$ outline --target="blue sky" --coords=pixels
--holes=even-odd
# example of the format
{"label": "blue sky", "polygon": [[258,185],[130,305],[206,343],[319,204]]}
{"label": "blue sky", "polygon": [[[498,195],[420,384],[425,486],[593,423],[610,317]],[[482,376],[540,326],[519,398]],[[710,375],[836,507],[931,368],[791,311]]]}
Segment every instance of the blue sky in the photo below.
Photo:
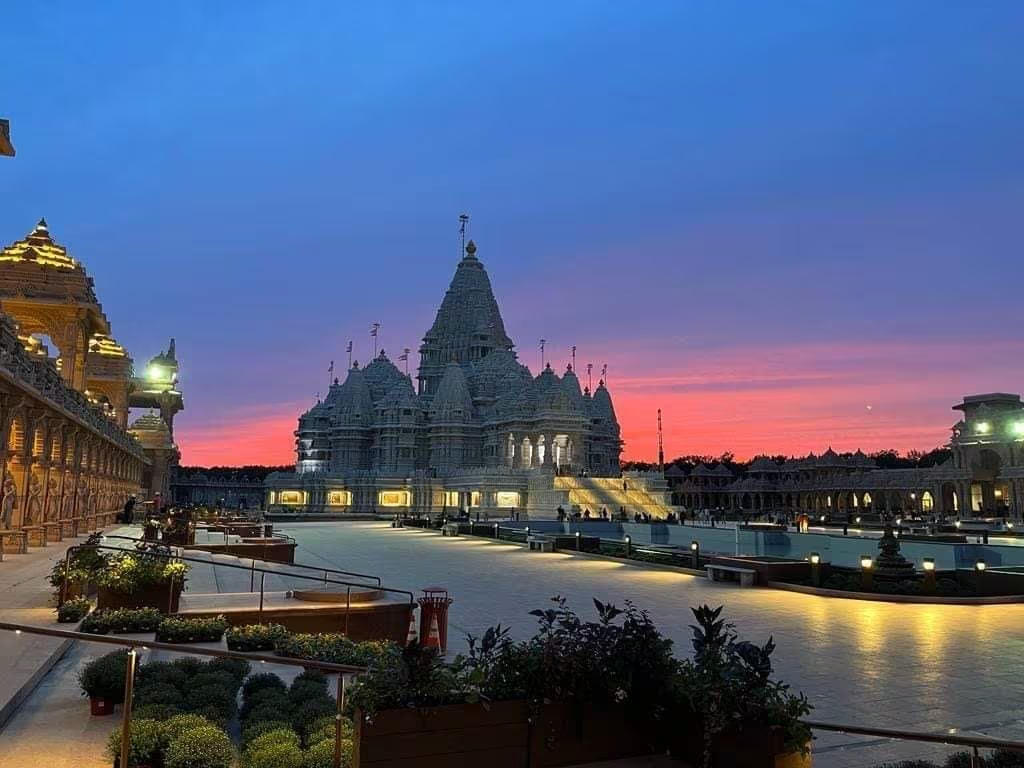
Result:
{"label": "blue sky", "polygon": [[1023,390],[1017,276],[1024,182],[1023,4],[1007,2],[287,3],[57,3],[5,9],[0,114],[10,118],[18,158],[0,164],[0,241],[15,240],[45,214],[55,236],[86,264],[118,338],[140,363],[176,336],[188,409],[177,420],[185,461],[288,460],[294,416],[326,385],[329,360],[343,360],[348,338],[365,360],[370,322],[382,321],[381,341],[391,354],[419,344],[458,259],[457,215],[465,210],[523,361],[536,370],[542,336],[561,366],[576,343],[581,362],[608,363],[613,393],[626,421],[627,455],[653,455],[652,410],[665,408],[669,451],[795,452],[825,447],[931,447],[944,439],[952,405],[966,391]]}

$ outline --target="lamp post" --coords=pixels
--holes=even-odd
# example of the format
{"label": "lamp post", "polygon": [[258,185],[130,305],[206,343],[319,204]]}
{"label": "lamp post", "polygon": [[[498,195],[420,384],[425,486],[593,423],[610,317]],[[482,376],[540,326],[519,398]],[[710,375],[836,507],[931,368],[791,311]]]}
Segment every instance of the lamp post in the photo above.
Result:
{"label": "lamp post", "polygon": [[811,573],[812,585],[816,587],[820,587],[820,554],[817,552],[811,552],[809,558]]}
{"label": "lamp post", "polygon": [[581,533],[578,529],[575,533],[576,546],[576,550],[579,551],[581,550]]}
{"label": "lamp post", "polygon": [[873,591],[873,558],[869,555],[862,555],[860,561],[862,572],[861,581],[863,590],[868,592]]}
{"label": "lamp post", "polygon": [[493,527],[495,541],[499,539],[499,524],[495,523]]}
{"label": "lamp post", "polygon": [[692,540],[690,546],[692,557],[692,564],[694,569],[699,569],[699,555],[700,545],[698,540]]}
{"label": "lamp post", "polygon": [[631,536],[627,534],[624,539],[625,543],[626,556],[627,558],[631,557]]}
{"label": "lamp post", "polygon": [[982,559],[978,559],[975,564],[975,569],[976,579],[975,586],[979,594],[983,592],[983,585],[985,584],[984,573],[986,569],[986,562]]}
{"label": "lamp post", "polygon": [[934,594],[936,587],[936,583],[935,562],[934,558],[929,557],[925,557],[922,563],[922,567],[924,575],[923,586],[923,591],[927,594]]}

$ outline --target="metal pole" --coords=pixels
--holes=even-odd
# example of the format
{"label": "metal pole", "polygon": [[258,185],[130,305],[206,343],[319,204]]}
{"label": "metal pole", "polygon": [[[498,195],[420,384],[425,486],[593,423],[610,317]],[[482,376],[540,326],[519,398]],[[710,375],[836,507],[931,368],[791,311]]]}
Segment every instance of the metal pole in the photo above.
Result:
{"label": "metal pole", "polygon": [[351,584],[347,588],[346,604],[345,625],[344,633],[347,638],[349,634],[349,620],[351,609]]}
{"label": "metal pole", "polygon": [[335,768],[342,768],[342,724],[343,712],[345,704],[345,679],[343,673],[339,673],[338,678],[337,710],[336,714],[335,733],[335,744],[333,766]]}
{"label": "metal pole", "polygon": [[258,613],[258,624],[262,625],[262,616],[264,604],[264,596],[265,576],[265,572],[261,572],[261,578],[260,597]]}
{"label": "metal pole", "polygon": [[122,722],[122,731],[120,761],[120,765],[125,767],[129,766],[130,746],[130,728],[135,669],[137,652],[133,647],[128,653],[127,659]]}
{"label": "metal pole", "polygon": [[72,546],[65,554],[64,575],[60,596],[58,602],[58,607],[62,606],[67,599],[67,595],[69,578],[70,560],[72,553],[77,547]]}
{"label": "metal pole", "polygon": [[250,587],[250,593],[254,592],[254,585],[255,563],[255,558],[253,558],[251,564]]}

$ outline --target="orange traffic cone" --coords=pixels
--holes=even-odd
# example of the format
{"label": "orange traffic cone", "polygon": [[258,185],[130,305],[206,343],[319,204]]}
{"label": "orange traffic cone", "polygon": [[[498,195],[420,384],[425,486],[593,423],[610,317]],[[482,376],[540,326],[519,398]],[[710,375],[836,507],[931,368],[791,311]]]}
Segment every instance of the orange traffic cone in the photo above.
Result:
{"label": "orange traffic cone", "polygon": [[432,615],[428,636],[423,643],[424,647],[440,648],[440,643],[439,628],[436,613]]}
{"label": "orange traffic cone", "polygon": [[411,645],[417,640],[418,636],[416,625],[415,615],[414,611],[410,611],[410,621],[407,639],[407,645]]}

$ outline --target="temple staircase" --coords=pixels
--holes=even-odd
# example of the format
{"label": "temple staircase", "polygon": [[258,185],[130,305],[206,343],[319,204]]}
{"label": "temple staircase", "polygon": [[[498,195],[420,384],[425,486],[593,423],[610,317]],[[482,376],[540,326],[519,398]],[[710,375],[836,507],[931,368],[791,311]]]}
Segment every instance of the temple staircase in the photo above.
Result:
{"label": "temple staircase", "polygon": [[547,477],[543,482],[538,478],[530,482],[528,513],[531,519],[548,519],[556,517],[559,505],[570,515],[578,511],[582,516],[588,508],[592,518],[598,518],[603,507],[612,516],[617,516],[622,508],[631,520],[638,512],[655,520],[665,519],[670,512],[674,512],[666,481],[662,475],[653,473],[641,475],[629,475],[621,477]]}

